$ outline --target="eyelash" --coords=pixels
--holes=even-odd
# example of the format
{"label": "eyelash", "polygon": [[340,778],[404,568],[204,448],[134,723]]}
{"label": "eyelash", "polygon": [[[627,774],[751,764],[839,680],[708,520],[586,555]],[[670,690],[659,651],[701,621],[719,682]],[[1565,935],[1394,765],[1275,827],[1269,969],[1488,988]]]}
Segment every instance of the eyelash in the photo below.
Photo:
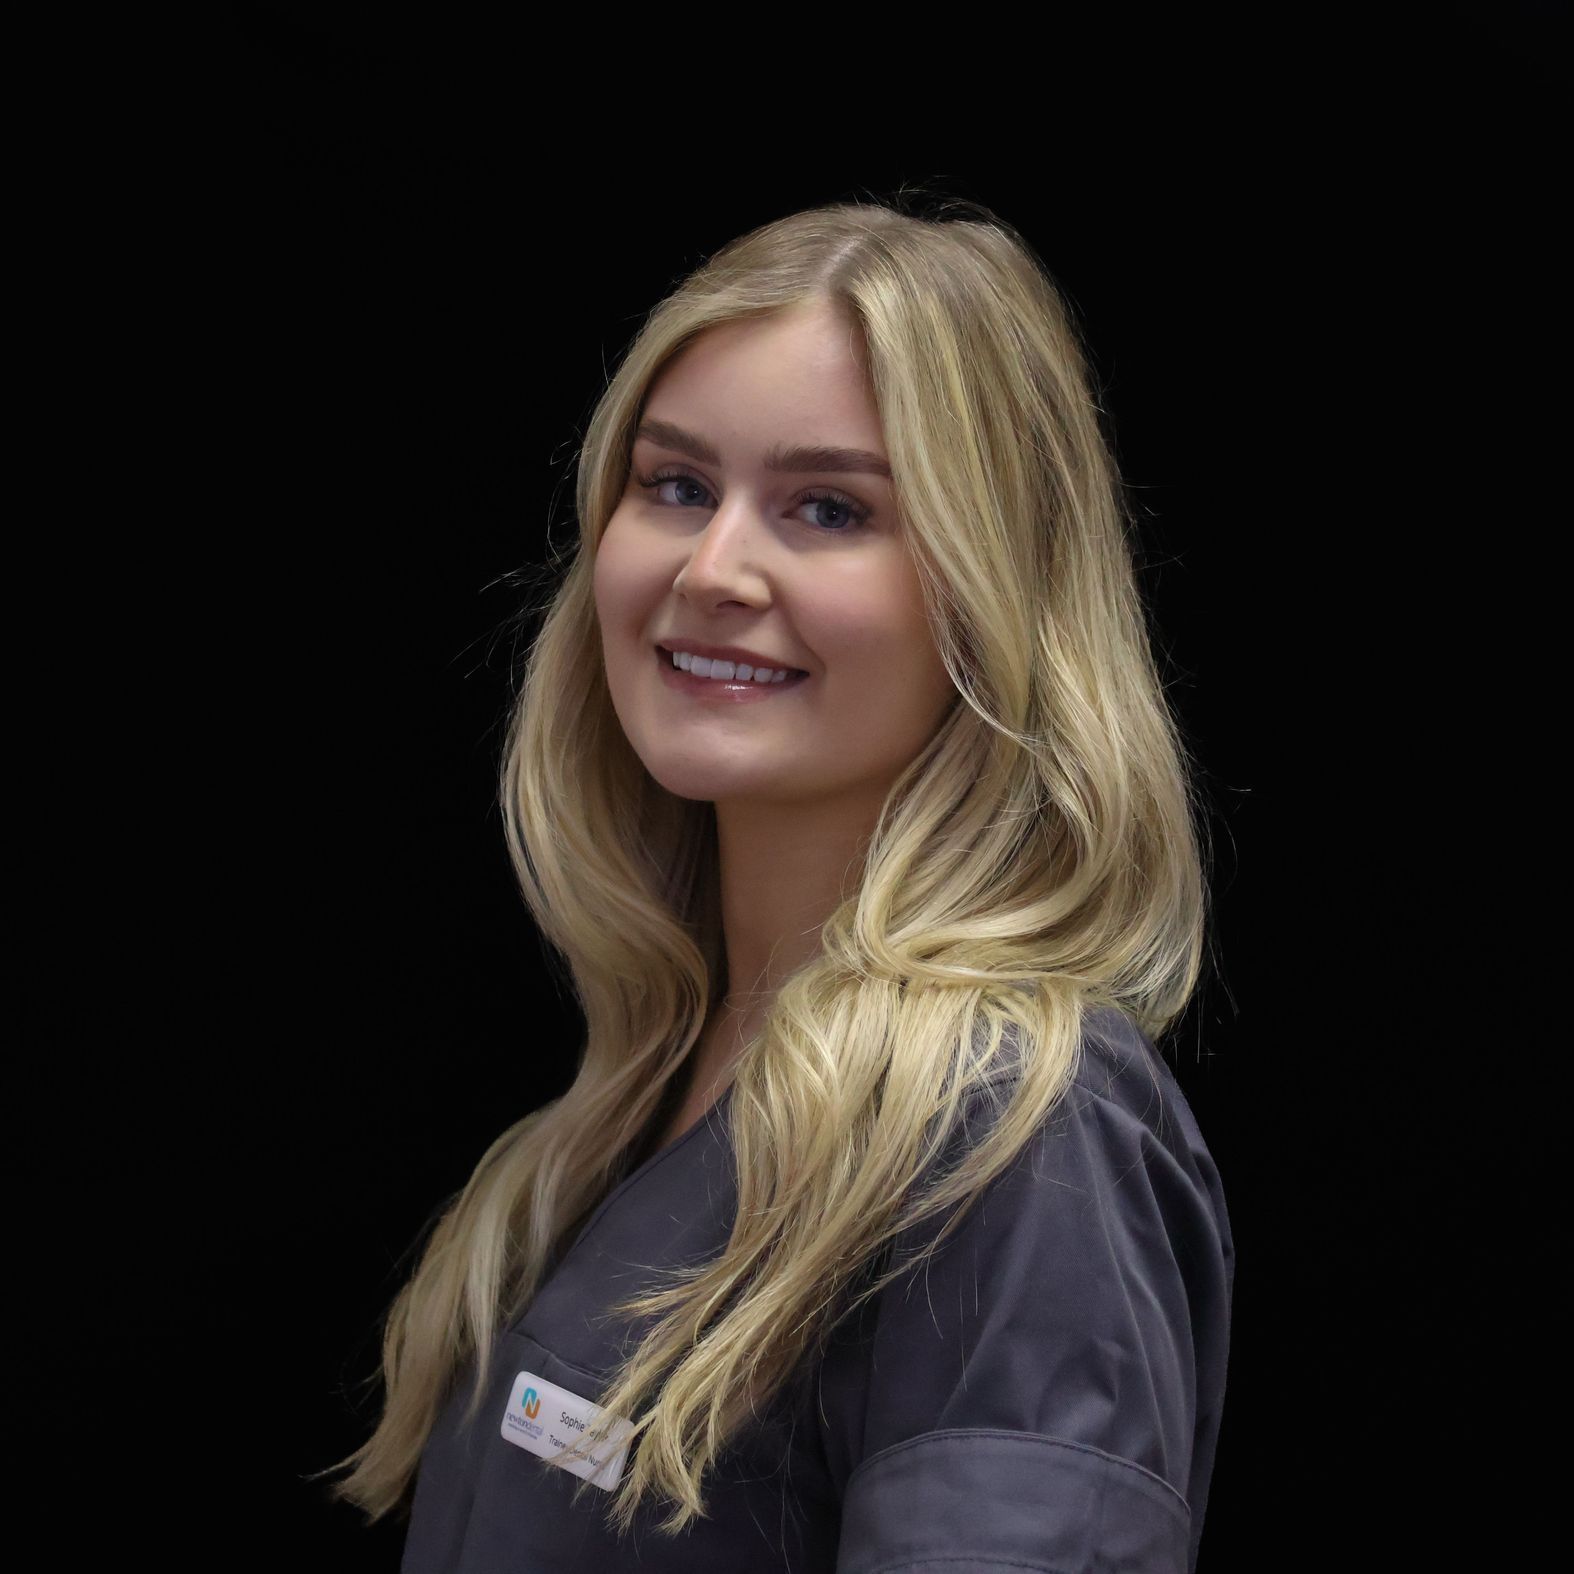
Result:
{"label": "eyelash", "polygon": [[[803,495],[798,501],[800,505],[811,502],[832,502],[845,509],[852,516],[851,523],[840,528],[818,527],[824,534],[849,534],[865,527],[873,511],[849,497],[833,491],[821,491]],[[650,476],[636,478],[642,489],[653,490],[668,481],[687,480],[707,491],[703,483],[687,471],[670,469]],[[661,506],[685,507],[692,505],[674,504],[662,504]]]}

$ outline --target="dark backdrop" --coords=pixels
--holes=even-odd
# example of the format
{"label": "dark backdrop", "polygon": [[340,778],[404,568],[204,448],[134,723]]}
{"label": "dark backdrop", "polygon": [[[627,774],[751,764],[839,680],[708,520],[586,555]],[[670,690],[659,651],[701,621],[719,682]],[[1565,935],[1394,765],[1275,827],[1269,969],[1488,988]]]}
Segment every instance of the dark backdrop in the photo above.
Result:
{"label": "dark backdrop", "polygon": [[[1081,320],[1141,521],[1141,571],[1172,699],[1204,771],[1215,850],[1214,968],[1167,1050],[1223,1172],[1239,1253],[1231,1379],[1202,1556],[1206,1570],[1345,1565],[1355,1523],[1371,1567],[1415,1545],[1441,1418],[1467,1403],[1470,1363],[1433,1366],[1437,1319],[1496,1269],[1472,1187],[1443,1189],[1469,1145],[1430,1089],[1471,1050],[1459,1037],[1480,957],[1440,915],[1439,864],[1458,869],[1458,763],[1438,740],[1487,725],[1482,676],[1438,592],[1446,558],[1465,552],[1478,591],[1494,570],[1464,490],[1483,342],[1531,333],[1552,72],[1542,7],[1440,7],[1343,34],[1284,16],[1165,24],[1047,56],[1035,85],[1005,90],[951,57],[908,68],[857,58],[713,63],[667,40],[638,45],[628,80],[560,77],[557,53],[528,37],[436,36],[279,5],[256,9],[204,66],[226,114],[182,127],[138,236],[136,322],[168,355],[119,417],[169,463],[170,512],[156,488],[124,522],[172,575],[150,593],[137,638],[154,653],[159,721],[93,761],[45,926],[111,913],[66,963],[24,979],[50,1006],[23,1084],[61,1123],[19,1121],[35,1195],[23,1246],[63,1295],[41,1313],[46,1333],[90,1353],[99,1399],[64,1403],[49,1363],[26,1364],[53,1459],[91,1456],[98,1481],[134,1482],[142,1522],[183,1528],[223,1566],[395,1569],[403,1530],[372,1528],[301,1480],[367,1435],[378,1322],[427,1224],[501,1129],[569,1084],[580,1027],[513,886],[494,789],[503,720],[517,673],[519,576],[574,539],[572,463],[592,402],[646,310],[698,261],[744,229],[810,204],[919,186],[987,204],[1027,234]],[[91,848],[105,821],[139,833],[126,879],[107,879]],[[1471,1242],[1469,1270],[1426,1247],[1437,1228]],[[113,645],[94,656],[98,684],[132,690]],[[110,1433],[98,1406],[131,1395],[139,1423]],[[1458,1531],[1429,1508],[1427,1534]]]}

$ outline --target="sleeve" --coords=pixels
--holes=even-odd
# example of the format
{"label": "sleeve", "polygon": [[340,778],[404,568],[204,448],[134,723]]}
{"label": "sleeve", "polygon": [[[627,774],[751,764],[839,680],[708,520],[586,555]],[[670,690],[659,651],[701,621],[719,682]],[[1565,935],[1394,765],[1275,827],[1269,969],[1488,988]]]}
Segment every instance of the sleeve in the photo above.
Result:
{"label": "sleeve", "polygon": [[[1009,1569],[1071,1574],[1117,1569],[1136,1574],[1185,1574],[1194,1564],[1222,1388],[1233,1252],[1216,1176],[1179,1089],[1154,1053],[1116,1063],[1089,1053],[1075,1083],[1010,1169],[992,1183],[930,1260],[895,1280],[861,1309],[846,1342],[836,1342],[821,1369],[821,1423],[827,1458],[843,1487],[837,1574],[955,1574]],[[916,1228],[928,1237],[941,1226],[933,1219]],[[918,1238],[902,1237],[903,1257]]]}

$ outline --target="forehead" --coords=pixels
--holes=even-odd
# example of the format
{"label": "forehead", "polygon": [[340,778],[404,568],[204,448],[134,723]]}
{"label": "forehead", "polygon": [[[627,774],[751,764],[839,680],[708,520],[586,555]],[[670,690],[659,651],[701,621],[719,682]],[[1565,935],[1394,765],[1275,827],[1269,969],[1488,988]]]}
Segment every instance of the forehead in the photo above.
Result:
{"label": "forehead", "polygon": [[[763,466],[767,471],[792,474],[824,472],[869,474],[892,480],[890,463],[880,452],[827,443],[782,443],[778,442],[764,455]],[[703,434],[655,417],[648,417],[640,423],[636,436],[659,447],[687,455],[703,463],[719,466],[726,462],[720,449]]]}
{"label": "forehead", "polygon": [[692,445],[678,447],[717,464],[724,455],[771,452],[779,462],[785,449],[822,447],[861,450],[883,461],[886,455],[882,425],[851,320],[824,307],[801,307],[769,318],[724,324],[707,330],[676,354],[653,379],[643,404],[639,436],[661,442],[677,431],[700,439],[710,452],[703,455]]}

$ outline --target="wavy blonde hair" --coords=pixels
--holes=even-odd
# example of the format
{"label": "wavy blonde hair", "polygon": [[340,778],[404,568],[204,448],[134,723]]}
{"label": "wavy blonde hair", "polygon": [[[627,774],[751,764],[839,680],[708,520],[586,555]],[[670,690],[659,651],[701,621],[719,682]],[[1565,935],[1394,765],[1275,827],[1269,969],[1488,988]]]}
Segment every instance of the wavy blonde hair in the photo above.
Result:
{"label": "wavy blonde hair", "polygon": [[[509,854],[540,932],[566,963],[587,1024],[580,1069],[568,1092],[503,1131],[445,1212],[385,1320],[381,1368],[386,1402],[372,1437],[329,1471],[354,1468],[331,1492],[377,1519],[404,1503],[431,1427],[468,1361],[476,1364],[467,1417],[478,1413],[498,1333],[527,1309],[556,1250],[619,1178],[727,987],[713,805],[672,796],[647,773],[619,726],[606,683],[592,589],[595,550],[626,485],[635,428],[653,378],[676,352],[713,326],[829,300],[857,326],[892,465],[900,519],[921,576],[933,633],[958,694],[933,737],[892,785],[867,848],[857,890],[823,923],[821,951],[782,985],[735,1066],[731,1112],[738,1208],[725,1250],[609,1313],[653,1322],[597,1399],[608,1414],[580,1443],[595,1443],[615,1415],[634,1422],[627,1467],[608,1503],[609,1525],[627,1533],[643,1500],[673,1505],[660,1530],[676,1534],[704,1512],[703,1476],[729,1440],[817,1350],[837,1320],[914,1263],[871,1273],[896,1235],[932,1215],[951,1214],[931,1249],[1031,1139],[1076,1073],[1088,1009],[1113,1005],[1155,1039],[1183,1010],[1198,980],[1208,924],[1200,793],[1151,652],[1131,551],[1132,520],[1072,316],[1029,244],[980,205],[945,199],[929,214],[905,210],[902,197],[822,206],[773,221],[721,248],[652,311],[594,409],[576,476],[579,542],[530,647],[500,769]],[[980,1092],[997,1114],[989,1133],[937,1186],[920,1184]]]}

